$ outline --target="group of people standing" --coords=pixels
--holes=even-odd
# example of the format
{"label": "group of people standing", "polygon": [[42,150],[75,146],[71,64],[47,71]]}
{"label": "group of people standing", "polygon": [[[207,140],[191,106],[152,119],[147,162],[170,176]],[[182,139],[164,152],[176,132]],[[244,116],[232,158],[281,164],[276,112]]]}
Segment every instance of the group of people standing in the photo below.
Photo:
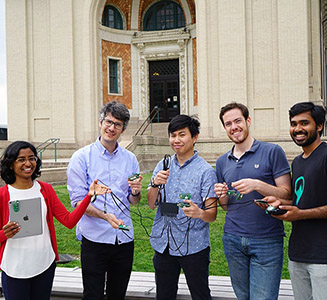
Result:
{"label": "group of people standing", "polygon": [[[293,160],[292,173],[284,152],[280,146],[256,140],[250,133],[251,119],[246,105],[234,102],[221,108],[219,117],[229,138],[233,143],[232,149],[217,159],[215,170],[193,149],[199,135],[200,122],[195,118],[185,115],[178,115],[171,120],[168,127],[169,141],[174,154],[161,160],[154,169],[147,193],[148,206],[157,210],[149,240],[154,250],[153,262],[155,273],[157,300],[176,300],[179,276],[182,268],[193,300],[211,300],[209,284],[210,243],[209,223],[215,221],[219,205],[226,211],[223,244],[233,288],[238,300],[277,300],[283,264],[284,221],[292,221],[292,231],[289,243],[289,267],[295,300],[324,299],[324,291],[327,286],[327,241],[326,237],[327,213],[327,172],[327,144],[321,141],[325,120],[325,109],[308,101],[296,104],[289,110],[290,134],[294,142],[303,149],[303,153]],[[118,139],[128,125],[130,116],[128,109],[122,104],[115,101],[105,104],[100,111],[100,136],[95,142],[75,152],[70,161],[67,171],[67,185],[72,205],[75,209],[70,213],[64,208],[50,185],[36,180],[40,173],[40,161],[34,146],[26,142],[13,142],[5,151],[1,159],[1,176],[6,183],[0,190],[0,261],[2,272],[2,285],[7,300],[29,299],[49,299],[55,268],[55,261],[58,257],[53,221],[53,216],[70,229],[77,223],[76,234],[81,243],[81,257],[83,284],[83,300],[102,300],[105,292],[108,300],[124,300],[132,268],[134,247],[133,226],[129,208],[141,200],[142,178],[136,156],[119,145]],[[37,196],[42,198],[43,230],[42,235],[18,239],[11,239],[20,229],[19,224],[8,220],[8,200],[25,199]],[[284,214],[276,215],[267,214],[267,208],[272,206],[284,210]]]}

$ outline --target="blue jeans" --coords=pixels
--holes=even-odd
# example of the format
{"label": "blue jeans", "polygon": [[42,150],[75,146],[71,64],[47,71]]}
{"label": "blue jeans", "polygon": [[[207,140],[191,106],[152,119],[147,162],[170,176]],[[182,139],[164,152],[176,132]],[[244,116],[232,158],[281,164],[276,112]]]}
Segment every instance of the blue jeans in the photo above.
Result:
{"label": "blue jeans", "polygon": [[223,239],[224,250],[229,269],[230,276],[233,288],[238,300],[271,300],[278,299],[279,288],[283,263],[283,236],[259,239],[243,237],[230,234],[224,232]]}

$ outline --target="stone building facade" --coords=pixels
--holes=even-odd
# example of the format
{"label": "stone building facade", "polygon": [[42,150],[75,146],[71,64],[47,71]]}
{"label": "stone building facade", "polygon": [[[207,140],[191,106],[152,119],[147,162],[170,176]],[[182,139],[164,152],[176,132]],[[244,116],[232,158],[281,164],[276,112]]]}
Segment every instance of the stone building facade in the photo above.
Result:
{"label": "stone building facade", "polygon": [[326,105],[326,50],[326,0],[164,0],[12,0],[6,2],[8,112],[8,132],[10,140],[24,139],[39,143],[49,137],[58,137],[65,143],[88,144],[98,135],[98,112],[102,104],[115,99],[125,104],[129,109],[132,117],[143,121],[155,106],[162,107],[160,121],[166,122],[177,113],[197,114],[201,122],[201,138],[213,141],[227,141],[227,137],[218,119],[220,107],[232,101],[242,102],[249,107],[252,120],[252,133],[256,138],[277,141],[288,147],[293,147],[288,134],[288,108],[296,102],[309,100]]}

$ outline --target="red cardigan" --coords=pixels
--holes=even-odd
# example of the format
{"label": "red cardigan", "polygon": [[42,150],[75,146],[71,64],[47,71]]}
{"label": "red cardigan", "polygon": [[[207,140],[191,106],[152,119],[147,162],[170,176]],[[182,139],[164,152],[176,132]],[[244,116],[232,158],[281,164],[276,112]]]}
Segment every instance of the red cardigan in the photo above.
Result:
{"label": "red cardigan", "polygon": [[[62,224],[71,230],[75,226],[84,213],[90,202],[91,197],[87,194],[86,196],[79,206],[78,206],[70,213],[64,206],[58,198],[54,190],[50,184],[38,181],[41,187],[41,192],[45,200],[47,208],[47,222],[50,234],[52,245],[54,251],[56,256],[56,260],[60,259],[59,258],[54,225],[53,218],[54,217]],[[8,184],[0,188],[0,256],[0,264],[1,264],[3,253],[6,243],[7,238],[4,233],[3,226],[7,224],[9,220],[9,197]]]}

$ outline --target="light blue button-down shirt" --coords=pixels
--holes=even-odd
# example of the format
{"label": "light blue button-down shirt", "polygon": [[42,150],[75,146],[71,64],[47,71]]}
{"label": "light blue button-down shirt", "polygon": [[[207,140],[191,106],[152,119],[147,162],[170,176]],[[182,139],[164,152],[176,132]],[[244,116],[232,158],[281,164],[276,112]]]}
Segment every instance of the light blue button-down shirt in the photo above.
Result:
{"label": "light blue button-down shirt", "polygon": [[[161,216],[161,210],[159,205],[153,225],[150,241],[154,250],[162,254],[169,243],[169,251],[170,255],[179,256],[183,256],[196,253],[210,246],[209,224],[200,219],[190,218],[186,217],[182,209],[178,208],[178,215],[175,217],[165,216]],[[165,186],[166,194],[166,201],[170,203],[176,203],[180,202],[179,195],[187,193],[191,194],[191,200],[202,209],[203,201],[207,198],[216,197],[214,190],[214,185],[217,181],[215,170],[195,151],[193,156],[180,167],[175,155],[172,156],[171,161],[169,177]],[[159,161],[153,173],[153,178],[163,167],[163,161]]]}
{"label": "light blue button-down shirt", "polygon": [[[68,166],[67,173],[67,186],[70,196],[72,206],[75,207],[76,203],[84,198],[87,193],[92,182],[96,179],[100,180],[110,187],[116,196],[129,208],[129,204],[128,197],[131,191],[128,184],[128,176],[139,172],[139,166],[136,158],[134,154],[118,145],[112,155],[104,148],[99,139],[95,143],[85,146],[74,153]],[[122,203],[117,202],[118,207],[109,193],[106,196],[102,195],[98,196],[95,202],[90,204],[103,211],[105,202],[106,202],[106,211],[115,215],[118,219],[122,219],[125,225],[131,226],[131,230],[127,232],[128,237],[121,230],[115,229],[106,221],[102,219],[88,216],[85,213],[76,227],[76,237],[80,240],[82,235],[89,240],[100,243],[114,244],[117,238],[118,244],[132,241],[133,237],[133,226],[129,210],[126,209]]]}

